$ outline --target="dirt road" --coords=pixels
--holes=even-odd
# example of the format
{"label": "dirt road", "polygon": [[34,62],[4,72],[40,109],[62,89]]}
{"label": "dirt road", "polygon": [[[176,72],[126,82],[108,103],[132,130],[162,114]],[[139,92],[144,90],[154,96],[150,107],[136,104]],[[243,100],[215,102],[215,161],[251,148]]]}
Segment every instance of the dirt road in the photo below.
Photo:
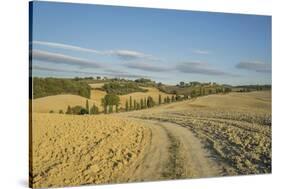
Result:
{"label": "dirt road", "polygon": [[189,129],[180,126],[174,123],[139,119],[142,122],[146,122],[150,126],[152,135],[149,148],[143,159],[136,163],[134,167],[124,175],[132,175],[125,181],[143,181],[156,180],[169,179],[192,178],[216,176],[221,175],[221,169],[215,161],[211,159],[211,156]]}

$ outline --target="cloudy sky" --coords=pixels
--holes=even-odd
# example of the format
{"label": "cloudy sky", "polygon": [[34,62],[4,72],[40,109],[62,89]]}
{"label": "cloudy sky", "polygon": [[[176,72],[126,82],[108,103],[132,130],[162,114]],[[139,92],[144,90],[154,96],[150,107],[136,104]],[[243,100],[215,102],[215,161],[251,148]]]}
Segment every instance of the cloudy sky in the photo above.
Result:
{"label": "cloudy sky", "polygon": [[214,82],[237,85],[244,84],[271,84],[271,17],[263,16],[213,13],[170,10],[135,8],[58,3],[40,2],[33,3],[32,41],[30,41],[32,58],[33,76],[48,77],[102,76],[134,79],[142,77],[150,78],[159,82],[174,84],[180,81],[188,81]]}

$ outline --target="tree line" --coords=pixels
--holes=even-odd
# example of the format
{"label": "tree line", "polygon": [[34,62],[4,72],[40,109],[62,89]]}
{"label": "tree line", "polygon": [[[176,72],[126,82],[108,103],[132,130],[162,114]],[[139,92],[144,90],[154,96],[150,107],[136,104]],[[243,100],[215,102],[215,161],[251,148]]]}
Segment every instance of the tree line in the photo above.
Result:
{"label": "tree line", "polygon": [[[122,111],[127,111],[125,112],[136,110],[151,108],[157,105],[167,104],[192,98],[205,95],[219,93],[226,93],[231,92],[231,88],[216,88],[215,90],[207,89],[202,87],[199,91],[193,90],[191,91],[191,95],[176,95],[162,96],[160,93],[158,96],[158,103],[150,96],[142,98],[137,100],[135,99],[131,96],[126,100],[125,105],[125,109],[120,108],[120,98],[118,95],[114,94],[108,94],[104,96],[105,97],[101,99],[101,105],[103,106],[103,113],[106,114]],[[69,106],[67,107],[66,114],[83,115],[88,114],[92,115],[102,113],[102,112],[100,112],[98,107],[94,103],[90,108],[89,103],[89,102],[90,101],[86,100],[85,107],[81,106],[78,105],[73,107]],[[50,113],[55,113],[51,109]],[[59,113],[63,113],[62,109],[61,111],[60,109]]]}

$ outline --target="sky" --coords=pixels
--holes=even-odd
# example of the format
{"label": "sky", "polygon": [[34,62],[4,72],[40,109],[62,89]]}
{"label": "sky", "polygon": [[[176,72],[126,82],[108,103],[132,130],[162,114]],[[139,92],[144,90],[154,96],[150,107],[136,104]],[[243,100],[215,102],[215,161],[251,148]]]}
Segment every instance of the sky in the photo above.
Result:
{"label": "sky", "polygon": [[44,2],[33,2],[31,23],[32,33],[30,40],[32,63],[32,75],[40,77],[70,77],[105,76],[110,78],[115,77],[131,79],[144,78],[149,78],[158,82],[169,84],[175,84],[181,81],[188,82],[192,81],[207,82],[216,82],[222,84],[240,85],[257,84],[271,84],[272,67],[271,46],[271,16],[265,16],[217,13],[175,10],[106,6],[85,4]]}

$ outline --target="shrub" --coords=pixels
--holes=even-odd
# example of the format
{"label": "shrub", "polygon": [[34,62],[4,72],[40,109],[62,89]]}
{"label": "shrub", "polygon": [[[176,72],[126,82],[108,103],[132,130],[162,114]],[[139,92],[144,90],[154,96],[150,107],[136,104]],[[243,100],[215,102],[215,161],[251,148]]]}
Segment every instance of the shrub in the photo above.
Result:
{"label": "shrub", "polygon": [[84,107],[80,106],[76,106],[72,108],[71,109],[72,114],[79,115],[89,114],[88,113],[88,112]]}

